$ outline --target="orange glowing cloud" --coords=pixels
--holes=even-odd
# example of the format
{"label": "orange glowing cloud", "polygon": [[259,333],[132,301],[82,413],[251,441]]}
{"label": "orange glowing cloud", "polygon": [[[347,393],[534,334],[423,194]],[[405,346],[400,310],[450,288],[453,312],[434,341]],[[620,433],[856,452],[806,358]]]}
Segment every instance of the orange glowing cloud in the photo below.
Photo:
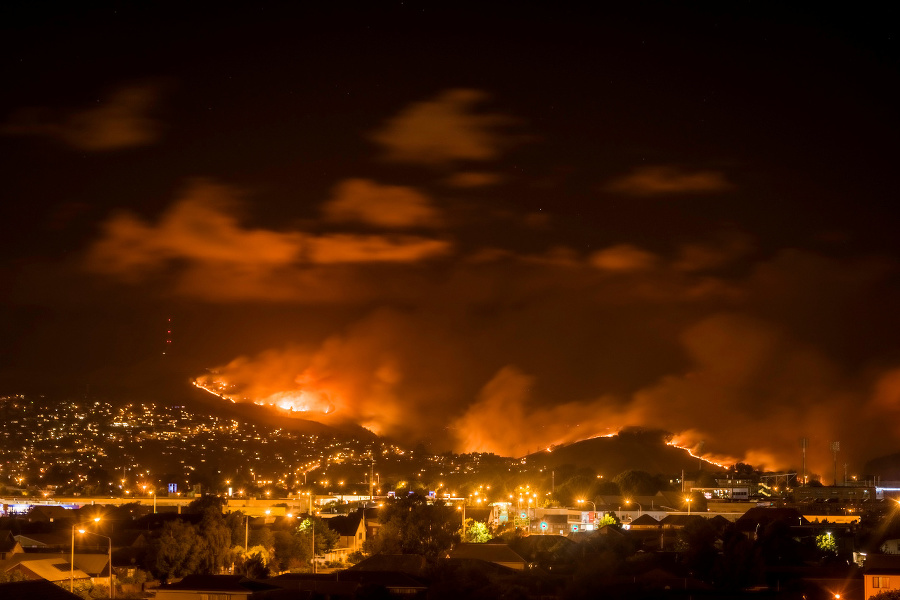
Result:
{"label": "orange glowing cloud", "polygon": [[728,264],[747,255],[753,248],[752,239],[746,235],[732,232],[726,234],[722,234],[712,241],[690,243],[682,245],[679,250],[679,255],[674,264],[674,268],[681,271],[700,271],[717,268]]}
{"label": "orange glowing cloud", "polygon": [[162,131],[161,123],[151,115],[161,97],[162,89],[160,85],[153,83],[145,83],[120,87],[99,99],[96,106],[80,110],[62,110],[46,108],[34,108],[21,110],[13,115],[2,128],[2,132],[9,135],[32,135],[56,138],[80,150],[93,151],[107,151],[147,145],[158,141]]}
{"label": "orange glowing cloud", "polygon": [[441,220],[438,212],[425,195],[410,187],[382,185],[366,179],[349,179],[339,184],[335,189],[334,198],[323,205],[322,211],[327,220],[339,222],[356,222],[386,228],[402,228],[437,225]]}
{"label": "orange glowing cloud", "polygon": [[635,169],[632,173],[619,178],[609,183],[605,188],[610,191],[639,196],[661,195],[677,193],[701,193],[720,192],[730,190],[733,186],[725,177],[723,173],[716,171],[708,171],[686,172],[678,168],[667,166],[649,166]]}
{"label": "orange glowing cloud", "polygon": [[510,118],[496,114],[480,114],[473,111],[476,106],[488,99],[488,95],[482,91],[470,89],[453,89],[442,92],[433,100],[414,103],[388,122],[384,128],[372,134],[371,139],[383,147],[387,160],[415,164],[438,165],[459,160],[482,161],[497,158],[502,147],[508,144],[506,137],[497,132],[497,127],[510,123]]}
{"label": "orange glowing cloud", "polygon": [[593,253],[589,259],[591,264],[601,270],[613,272],[628,272],[643,271],[651,269],[656,265],[658,258],[653,254],[629,244],[621,244]]}
{"label": "orange glowing cloud", "polygon": [[220,300],[305,298],[324,287],[346,291],[357,284],[354,275],[340,268],[362,264],[405,264],[444,256],[450,252],[451,244],[447,241],[408,235],[393,236],[334,233],[315,235],[299,231],[282,231],[245,227],[239,217],[237,196],[231,188],[206,181],[197,181],[154,223],[149,223],[132,214],[123,212],[113,216],[103,225],[101,238],[90,247],[85,258],[85,267],[90,271],[135,283],[166,270],[174,270],[178,278],[172,289],[183,295]]}
{"label": "orange glowing cloud", "polygon": [[496,185],[503,181],[503,176],[497,173],[470,171],[453,174],[445,179],[444,183],[449,186],[459,188],[475,188]]}

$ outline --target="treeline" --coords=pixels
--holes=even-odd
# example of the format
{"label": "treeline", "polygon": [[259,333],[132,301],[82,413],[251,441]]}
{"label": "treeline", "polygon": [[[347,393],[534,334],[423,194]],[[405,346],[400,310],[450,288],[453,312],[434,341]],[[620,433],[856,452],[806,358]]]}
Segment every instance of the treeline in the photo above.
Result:
{"label": "treeline", "polygon": [[274,572],[308,569],[314,554],[321,555],[333,549],[339,540],[338,534],[329,528],[323,519],[313,516],[297,519],[281,518],[271,525],[250,528],[246,516],[239,512],[222,514],[221,498],[206,496],[191,503],[186,510],[186,518],[171,519],[152,535],[144,566],[154,576],[163,581],[191,574],[215,574],[228,571],[256,578],[265,577]]}

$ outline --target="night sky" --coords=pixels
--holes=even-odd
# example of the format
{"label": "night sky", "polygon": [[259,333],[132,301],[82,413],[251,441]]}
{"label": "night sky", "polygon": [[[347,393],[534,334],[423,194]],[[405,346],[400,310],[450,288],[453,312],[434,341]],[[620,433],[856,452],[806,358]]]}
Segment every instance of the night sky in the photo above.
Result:
{"label": "night sky", "polygon": [[747,3],[683,5],[628,3],[628,8],[523,7],[513,3],[472,10],[458,3],[391,3],[333,9],[251,2],[242,9],[178,5],[0,8],[2,226],[0,393],[94,394],[150,401],[193,392],[191,380],[228,382],[232,396],[308,409],[294,415],[358,423],[407,443],[425,442],[433,449],[518,454],[635,425],[666,429],[712,458],[785,470],[800,463],[800,437],[809,437],[809,464],[830,482],[833,440],[854,474],[869,458],[900,451],[900,241],[896,190],[900,102],[897,14],[868,6],[830,13]]}

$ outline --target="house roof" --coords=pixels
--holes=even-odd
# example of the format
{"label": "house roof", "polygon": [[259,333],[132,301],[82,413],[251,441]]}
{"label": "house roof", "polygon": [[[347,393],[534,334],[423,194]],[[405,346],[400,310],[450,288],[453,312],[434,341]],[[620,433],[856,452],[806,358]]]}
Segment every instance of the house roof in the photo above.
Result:
{"label": "house roof", "polygon": [[864,571],[868,574],[900,574],[900,555],[878,554],[867,554],[864,566]]}
{"label": "house roof", "polygon": [[660,525],[659,521],[650,515],[644,514],[630,522],[631,527],[640,526],[651,526],[656,527]]}
{"label": "house roof", "polygon": [[702,515],[693,515],[671,514],[665,517],[659,522],[662,526],[675,527],[683,527],[692,522],[701,519],[706,519],[706,517]]}
{"label": "house roof", "polygon": [[31,509],[27,515],[30,521],[33,518],[45,518],[53,520],[71,518],[73,514],[71,510],[61,506],[48,505],[46,506],[36,506]]}
{"label": "house roof", "polygon": [[780,521],[792,526],[805,525],[810,525],[809,521],[803,517],[802,513],[793,508],[781,507],[755,507],[750,509],[735,522],[736,529],[740,531],[749,531],[757,529],[759,527],[764,528],[770,523]]}
{"label": "house roof", "polygon": [[427,585],[418,579],[406,573],[399,572],[379,571],[356,571],[346,570],[336,575],[339,581],[344,582],[348,582],[352,581],[362,585],[376,585],[385,587],[389,590],[398,588],[422,590],[427,589]]}
{"label": "house roof", "polygon": [[448,558],[455,559],[473,559],[496,563],[518,563],[525,564],[527,561],[506,544],[502,544],[488,543],[484,544],[460,543],[449,553]]}
{"label": "house roof", "polygon": [[44,580],[33,580],[0,584],[0,596],[5,600],[33,600],[37,599],[46,600],[78,600],[80,596],[75,595],[55,584]]}
{"label": "house roof", "polygon": [[[324,597],[339,598],[353,598],[360,586],[360,582],[343,580],[337,581],[334,575],[330,574],[324,575],[289,573],[270,578],[266,581],[278,586],[279,589],[265,592],[258,594],[263,598],[289,598],[293,600],[300,598]],[[298,595],[297,592],[313,592],[309,595]]]}
{"label": "house roof", "polygon": [[231,592],[251,592],[277,589],[279,587],[247,578],[241,575],[201,575],[193,574],[185,577],[178,583],[160,586],[159,590],[184,591]]}
{"label": "house roof", "polygon": [[17,541],[24,547],[39,547],[66,546],[70,546],[70,537],[61,533],[31,533],[29,534],[22,534],[14,536]]}
{"label": "house roof", "polygon": [[348,515],[342,515],[324,519],[330,529],[345,537],[351,536],[355,536],[359,530],[363,519],[359,513],[355,513]]}
{"label": "house roof", "polygon": [[605,525],[595,530],[596,534],[601,535],[611,535],[620,537],[624,537],[625,533],[618,527],[611,525]]}
{"label": "house roof", "polygon": [[348,571],[383,571],[400,572],[414,575],[418,575],[424,572],[426,565],[426,561],[424,556],[411,554],[400,555],[394,554],[376,554],[349,568]]}
{"label": "house roof", "polygon": [[62,560],[59,558],[44,558],[44,559],[25,561],[19,563],[19,567],[26,569],[45,580],[52,582],[68,581],[71,577],[71,579],[81,580],[90,578],[90,576],[79,568],[72,569],[71,562]]}
{"label": "house roof", "polygon": [[[68,578],[72,557],[70,553],[56,553],[52,554],[42,553],[35,554],[19,553],[11,556],[5,560],[0,561],[0,572],[5,572],[20,564],[32,570],[30,564],[39,561],[49,561],[59,564],[65,564],[66,579]],[[107,576],[108,554],[93,554],[75,553],[74,558],[76,573],[81,570],[85,577],[98,577]]]}

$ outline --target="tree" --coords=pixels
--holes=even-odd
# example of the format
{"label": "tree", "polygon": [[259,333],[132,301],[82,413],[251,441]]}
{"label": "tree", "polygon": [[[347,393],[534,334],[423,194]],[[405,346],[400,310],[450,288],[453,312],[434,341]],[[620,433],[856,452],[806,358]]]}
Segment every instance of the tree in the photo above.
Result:
{"label": "tree", "polygon": [[835,536],[830,531],[816,536],[816,546],[824,552],[837,553],[837,545]]}
{"label": "tree", "polygon": [[269,576],[270,572],[269,564],[271,556],[267,548],[260,546],[252,546],[246,553],[240,568],[244,575],[251,578],[261,579]]}
{"label": "tree", "polygon": [[621,525],[620,521],[614,514],[610,513],[605,513],[597,522],[597,527],[611,526],[615,526],[617,527]]}
{"label": "tree", "polygon": [[900,590],[896,589],[892,589],[890,590],[886,590],[870,596],[869,600],[900,600]]}
{"label": "tree", "polygon": [[483,522],[474,522],[470,519],[467,519],[467,524],[468,526],[465,532],[465,537],[464,541],[468,543],[487,543],[492,537],[488,528]]}
{"label": "tree", "polygon": [[696,491],[690,493],[688,497],[690,501],[686,499],[684,503],[684,510],[688,509],[687,505],[690,504],[690,510],[696,512],[706,512],[708,508],[708,503],[706,497],[700,492]]}
{"label": "tree", "polygon": [[336,546],[340,538],[339,534],[330,528],[327,524],[324,519],[316,516],[311,516],[304,519],[297,528],[297,533],[307,540],[305,545],[310,548],[314,537],[315,543],[314,554],[317,556],[328,552]]}
{"label": "tree", "polygon": [[261,546],[267,548],[272,548],[274,545],[274,536],[272,530],[268,527],[263,526],[250,532],[249,537],[249,542],[250,546]]}
{"label": "tree", "polygon": [[203,551],[199,556],[198,572],[208,574],[218,573],[224,565],[227,554],[231,545],[231,532],[222,515],[221,510],[213,505],[207,505],[202,512],[202,518],[198,527],[198,534],[204,540]]}
{"label": "tree", "polygon": [[173,578],[181,577],[195,572],[199,564],[201,555],[205,550],[205,543],[192,526],[180,520],[165,522],[160,535],[151,545],[152,569],[164,581]]}
{"label": "tree", "polygon": [[0,583],[6,583],[24,581],[29,579],[22,573],[18,571],[7,571],[5,572],[0,572]]}
{"label": "tree", "polygon": [[645,471],[635,470],[628,470],[616,476],[614,480],[623,496],[648,495],[655,494],[659,489],[659,483],[655,477]]}
{"label": "tree", "polygon": [[568,479],[561,485],[557,487],[555,495],[558,502],[563,506],[572,506],[580,499],[591,497],[591,493],[596,485],[597,479],[595,475],[590,475],[578,474]]}
{"label": "tree", "polygon": [[732,469],[735,474],[743,476],[751,476],[755,474],[756,470],[753,466],[742,462],[738,462],[732,466]]}
{"label": "tree", "polygon": [[392,553],[419,554],[434,558],[449,550],[454,543],[458,542],[460,529],[458,511],[440,503],[428,504],[423,496],[413,495],[389,503],[384,508],[382,516],[384,524],[380,529],[376,537],[367,542],[367,551],[374,553]]}
{"label": "tree", "polygon": [[185,512],[198,514],[203,513],[208,509],[215,509],[221,514],[223,511],[223,507],[227,504],[227,500],[218,496],[210,495],[206,494],[198,497],[189,503],[185,509]]}
{"label": "tree", "polygon": [[275,532],[273,538],[273,546],[274,552],[273,563],[277,570],[283,571],[298,567],[307,563],[312,556],[311,549],[308,544],[304,543],[306,535],[297,534],[296,529],[292,531],[279,530]]}
{"label": "tree", "polygon": [[230,546],[245,546],[245,535],[247,531],[247,525],[245,521],[246,517],[243,513],[239,511],[227,513],[224,518],[226,525],[229,529],[231,537]]}

